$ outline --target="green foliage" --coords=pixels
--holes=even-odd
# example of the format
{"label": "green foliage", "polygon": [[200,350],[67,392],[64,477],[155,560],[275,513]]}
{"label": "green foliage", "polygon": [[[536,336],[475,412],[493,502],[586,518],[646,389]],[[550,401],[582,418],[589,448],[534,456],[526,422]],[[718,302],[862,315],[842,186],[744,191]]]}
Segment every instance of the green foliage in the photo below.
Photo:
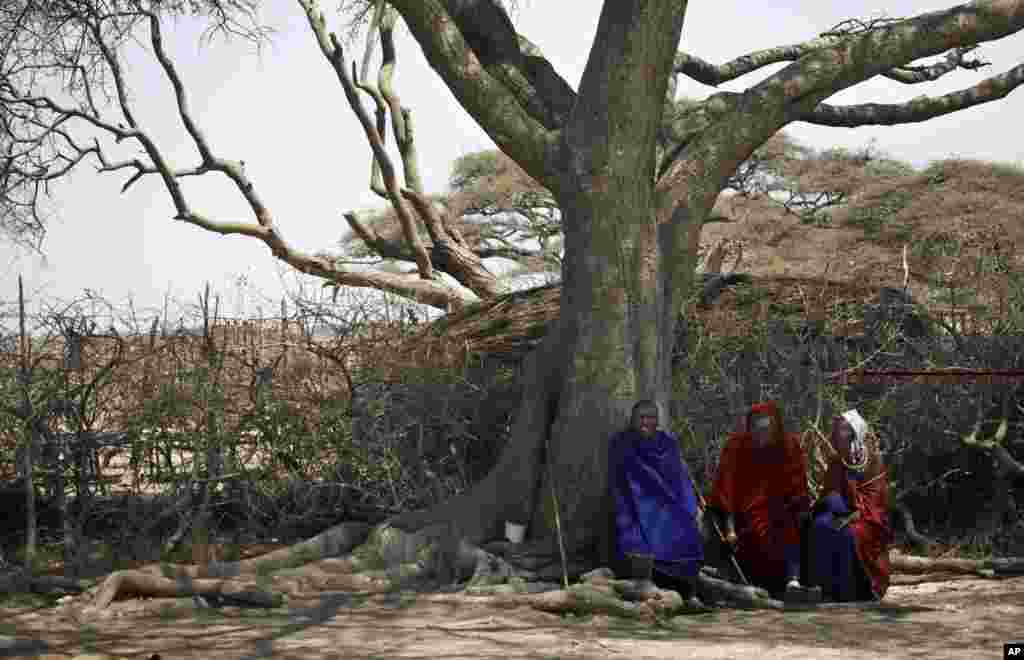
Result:
{"label": "green foliage", "polygon": [[83,649],[87,653],[92,653],[97,651],[95,644],[99,636],[99,630],[94,625],[84,624],[79,627],[79,641]]}
{"label": "green foliage", "polygon": [[500,159],[500,153],[496,150],[487,150],[463,155],[456,159],[452,166],[449,182],[450,188],[454,191],[463,191],[473,186],[473,184],[486,177],[495,175],[498,171]]}
{"label": "green foliage", "polygon": [[1007,310],[1006,319],[1000,322],[995,329],[995,334],[1018,335],[1024,333],[1024,273],[1017,271],[1011,271],[1006,275],[1009,279],[1008,294],[1006,304]]}
{"label": "green foliage", "polygon": [[940,186],[946,181],[947,175],[947,161],[936,161],[927,166],[923,173],[929,184],[933,188]]}
{"label": "green foliage", "polygon": [[853,160],[857,158],[852,151],[844,147],[831,147],[820,150],[816,155],[816,158],[820,160],[842,161]]}
{"label": "green foliage", "polygon": [[993,162],[988,164],[991,169],[991,172],[997,176],[1008,178],[1015,180],[1024,180],[1024,163],[1019,162],[1013,163]]}
{"label": "green foliage", "polygon": [[889,226],[888,237],[892,240],[903,243],[909,242],[913,236],[914,230],[912,225],[905,223],[894,223]]}
{"label": "green foliage", "polygon": [[803,305],[799,303],[778,303],[772,302],[769,306],[769,313],[774,317],[791,317],[795,315],[803,313]]}
{"label": "green foliage", "polygon": [[919,258],[929,259],[937,257],[945,257],[959,255],[961,247],[959,241],[955,238],[947,234],[938,233],[927,236],[920,240],[915,242],[910,248],[911,254]]}
{"label": "green foliage", "polygon": [[741,309],[745,309],[749,312],[754,305],[766,299],[769,295],[767,291],[756,287],[747,283],[741,283],[734,287],[737,304]]}
{"label": "green foliage", "polygon": [[680,450],[684,456],[703,447],[705,441],[698,434],[691,420],[684,418],[674,418],[670,420],[669,427],[672,432],[677,436]]}
{"label": "green foliage", "polygon": [[813,226],[819,228],[824,228],[831,227],[833,223],[832,217],[830,213],[821,209],[807,209],[800,212],[800,220],[801,224]]}
{"label": "green foliage", "polygon": [[877,158],[866,162],[864,169],[866,174],[881,178],[894,178],[908,176],[915,174],[916,170],[911,164],[893,159],[885,158]]}
{"label": "green foliage", "polygon": [[846,225],[860,227],[868,238],[877,238],[883,228],[890,219],[909,204],[911,197],[910,192],[899,190],[893,190],[885,193],[879,197],[873,205],[867,206],[859,206],[853,209],[845,223]]}
{"label": "green foliage", "polygon": [[292,405],[286,402],[270,399],[264,396],[260,396],[252,413],[244,418],[237,433],[254,432],[258,442],[273,458],[276,466],[282,466],[296,475],[306,474],[310,466],[318,461],[319,445],[317,436],[303,415]]}

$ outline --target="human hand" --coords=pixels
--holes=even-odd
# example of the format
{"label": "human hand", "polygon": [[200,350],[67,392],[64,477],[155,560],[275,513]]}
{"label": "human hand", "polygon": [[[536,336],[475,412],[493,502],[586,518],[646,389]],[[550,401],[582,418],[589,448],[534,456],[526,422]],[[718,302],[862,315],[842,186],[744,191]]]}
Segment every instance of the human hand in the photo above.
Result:
{"label": "human hand", "polygon": [[827,507],[826,499],[830,496],[837,495],[836,491],[830,491],[825,493],[816,501],[811,510],[813,516],[817,516],[825,511]]}
{"label": "human hand", "polygon": [[850,524],[858,520],[860,516],[859,511],[854,511],[853,513],[847,516],[833,516],[832,527],[837,530],[842,530]]}

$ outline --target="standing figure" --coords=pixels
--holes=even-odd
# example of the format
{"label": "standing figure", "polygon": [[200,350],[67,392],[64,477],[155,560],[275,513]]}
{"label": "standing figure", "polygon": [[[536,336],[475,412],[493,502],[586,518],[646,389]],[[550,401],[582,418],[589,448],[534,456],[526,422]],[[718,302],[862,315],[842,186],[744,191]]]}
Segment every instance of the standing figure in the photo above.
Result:
{"label": "standing figure", "polygon": [[797,435],[785,433],[781,413],[775,401],[754,404],[741,423],[740,430],[731,434],[722,452],[717,476],[709,503],[722,517],[726,548],[732,551],[750,582],[775,593],[785,590],[787,598],[810,601],[820,598],[820,590],[805,588],[801,583],[801,529],[810,509],[806,472],[806,461]]}
{"label": "standing figure", "polygon": [[611,441],[609,461],[609,478],[615,509],[616,559],[618,563],[631,565],[634,578],[650,578],[660,586],[678,590],[689,606],[701,607],[696,595],[696,577],[703,558],[703,543],[697,520],[697,503],[688,468],[682,459],[677,440],[671,433],[658,430],[659,414],[655,401],[643,400],[633,407],[629,429],[616,434]]}
{"label": "standing figure", "polygon": [[809,583],[821,586],[826,597],[834,601],[880,600],[888,589],[890,571],[887,546],[893,539],[888,520],[888,486],[887,473],[877,446],[868,447],[866,440],[868,429],[867,423],[856,410],[851,410],[834,419],[831,436],[833,451],[823,482],[823,495],[813,507],[813,521],[808,539]]}

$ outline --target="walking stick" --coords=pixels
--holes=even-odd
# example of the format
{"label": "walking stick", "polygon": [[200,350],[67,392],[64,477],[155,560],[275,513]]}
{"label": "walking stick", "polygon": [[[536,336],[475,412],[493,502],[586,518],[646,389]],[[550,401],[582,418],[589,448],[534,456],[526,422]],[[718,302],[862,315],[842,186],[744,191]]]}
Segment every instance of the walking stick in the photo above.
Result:
{"label": "walking stick", "polygon": [[[733,567],[745,585],[749,586],[750,584],[742,570],[735,556],[730,549],[729,556]],[[703,514],[707,516],[706,503],[702,495],[691,479],[691,484],[698,499],[698,504]],[[718,523],[712,515],[711,522],[720,540],[724,545],[728,545]]]}

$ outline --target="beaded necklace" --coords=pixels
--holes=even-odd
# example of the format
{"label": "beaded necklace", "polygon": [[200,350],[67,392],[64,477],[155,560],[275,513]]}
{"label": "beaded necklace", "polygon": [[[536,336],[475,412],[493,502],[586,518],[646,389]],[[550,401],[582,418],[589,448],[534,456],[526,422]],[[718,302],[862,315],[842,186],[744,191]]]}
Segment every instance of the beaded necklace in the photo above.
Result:
{"label": "beaded necklace", "polygon": [[[862,441],[860,450],[855,452],[851,450],[851,455],[859,455],[859,460],[852,462],[847,462],[839,451],[834,446],[830,437],[829,440],[829,445],[833,453],[838,457],[840,461],[847,469],[859,471],[863,471],[867,466],[869,461],[866,443]],[[852,441],[851,448],[854,443]]]}

